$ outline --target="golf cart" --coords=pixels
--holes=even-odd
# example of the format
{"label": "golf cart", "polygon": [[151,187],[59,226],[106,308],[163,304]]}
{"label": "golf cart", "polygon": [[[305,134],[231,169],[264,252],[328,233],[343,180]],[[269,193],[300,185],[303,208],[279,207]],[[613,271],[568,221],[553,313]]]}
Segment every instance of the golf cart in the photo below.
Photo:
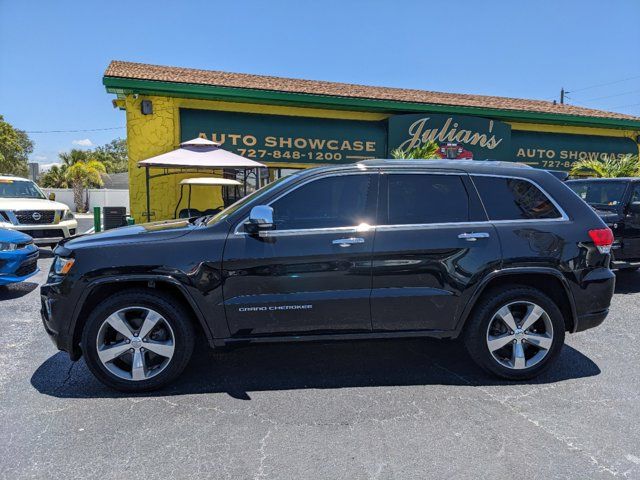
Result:
{"label": "golf cart", "polygon": [[[229,195],[228,191],[224,191],[229,187],[237,187],[243,184],[239,181],[231,179],[208,177],[200,177],[198,178],[191,178],[185,179],[180,182],[180,197],[174,211],[174,218],[188,218],[196,216],[209,215],[217,213],[223,209],[226,205],[222,205],[202,211],[191,207],[192,186],[222,186],[223,188],[223,198],[236,197],[238,195]],[[188,185],[188,193],[187,208],[182,209],[178,212],[181,203],[184,195],[184,187]]]}

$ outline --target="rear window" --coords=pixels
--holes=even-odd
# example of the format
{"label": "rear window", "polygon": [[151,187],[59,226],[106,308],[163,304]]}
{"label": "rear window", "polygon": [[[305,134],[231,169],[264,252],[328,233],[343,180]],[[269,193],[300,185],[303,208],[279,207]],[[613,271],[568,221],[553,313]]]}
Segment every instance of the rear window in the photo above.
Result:
{"label": "rear window", "polygon": [[388,201],[388,224],[393,225],[423,224],[438,223],[463,222],[469,220],[469,204],[467,192],[460,177],[456,175],[405,174],[389,174]]}
{"label": "rear window", "polygon": [[573,181],[566,184],[580,197],[589,204],[596,207],[615,207],[621,203],[627,186],[626,182],[614,181]]}
{"label": "rear window", "polygon": [[532,183],[525,180],[512,178],[481,176],[472,176],[473,180],[477,188],[490,220],[507,220],[548,219],[561,218],[561,214],[549,198],[537,187]]}

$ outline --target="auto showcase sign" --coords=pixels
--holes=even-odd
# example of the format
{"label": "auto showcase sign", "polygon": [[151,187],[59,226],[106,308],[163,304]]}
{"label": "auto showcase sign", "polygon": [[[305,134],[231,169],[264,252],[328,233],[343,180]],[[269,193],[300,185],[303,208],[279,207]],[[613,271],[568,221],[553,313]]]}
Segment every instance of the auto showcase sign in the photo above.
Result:
{"label": "auto showcase sign", "polygon": [[545,169],[570,170],[573,164],[578,161],[585,160],[615,158],[619,158],[627,154],[638,154],[638,146],[631,138],[612,137],[589,135],[574,135],[524,131],[513,131],[511,141],[511,154],[509,159]]}
{"label": "auto showcase sign", "polygon": [[255,114],[187,109],[180,109],[181,131],[181,142],[199,136],[221,143],[223,148],[241,155],[267,164],[272,163],[313,164],[350,163],[369,158],[385,158],[387,151],[387,131],[386,122],[378,122]]}
{"label": "auto showcase sign", "polygon": [[513,130],[508,123],[481,117],[423,113],[392,116],[384,121],[348,120],[188,109],[180,109],[181,142],[199,136],[220,142],[225,149],[269,165],[351,163],[370,158],[389,158],[393,149],[410,150],[430,141],[438,143],[438,156],[447,159],[470,159],[516,161],[547,169],[569,170],[576,161],[592,158],[606,158],[638,153],[637,144],[629,138],[537,132]]}

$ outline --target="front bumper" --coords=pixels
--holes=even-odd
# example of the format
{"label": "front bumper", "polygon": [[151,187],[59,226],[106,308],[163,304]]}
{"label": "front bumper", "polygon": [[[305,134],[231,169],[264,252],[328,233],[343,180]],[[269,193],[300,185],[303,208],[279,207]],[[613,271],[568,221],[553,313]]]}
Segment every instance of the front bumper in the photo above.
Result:
{"label": "front bumper", "polygon": [[62,221],[54,224],[18,224],[18,225],[3,223],[1,227],[22,232],[32,237],[35,244],[40,245],[45,245],[54,244],[77,233],[78,222],[75,219],[73,220]]}
{"label": "front bumper", "polygon": [[18,283],[26,280],[39,272],[37,265],[38,253],[38,248],[34,245],[30,245],[22,249],[11,251],[0,252],[0,285],[4,285],[12,283]]}
{"label": "front bumper", "polygon": [[70,321],[73,316],[73,306],[77,303],[65,293],[64,283],[60,283],[46,283],[40,287],[40,304],[41,302],[40,314],[42,318],[42,323],[47,334],[57,349],[68,353],[72,360],[76,360],[80,357],[81,353],[79,348],[74,348],[73,341],[73,336],[69,330]]}

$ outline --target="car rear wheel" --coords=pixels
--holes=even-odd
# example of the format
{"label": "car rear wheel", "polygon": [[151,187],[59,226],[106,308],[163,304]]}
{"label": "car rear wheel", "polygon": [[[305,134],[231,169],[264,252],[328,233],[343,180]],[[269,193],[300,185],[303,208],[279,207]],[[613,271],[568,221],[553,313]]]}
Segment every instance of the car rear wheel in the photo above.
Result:
{"label": "car rear wheel", "polygon": [[192,354],[194,343],[194,335],[192,326],[187,314],[178,304],[162,293],[143,290],[130,290],[115,295],[100,303],[89,317],[83,331],[81,344],[86,363],[94,375],[103,383],[109,387],[128,392],[140,392],[160,388],[175,379],[185,368]]}
{"label": "car rear wheel", "polygon": [[507,379],[517,380],[533,378],[549,367],[559,353],[564,342],[565,326],[563,316],[556,304],[541,291],[528,287],[510,287],[492,291],[481,299],[467,325],[464,336],[465,345],[472,358],[483,368],[494,374]]}

